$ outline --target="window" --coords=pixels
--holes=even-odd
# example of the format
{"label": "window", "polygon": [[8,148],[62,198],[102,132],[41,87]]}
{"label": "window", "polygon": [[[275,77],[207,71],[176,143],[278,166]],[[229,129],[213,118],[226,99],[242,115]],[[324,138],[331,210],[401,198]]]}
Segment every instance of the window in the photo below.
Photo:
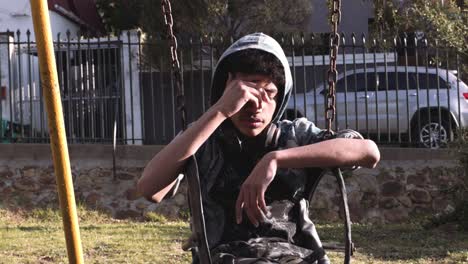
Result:
{"label": "window", "polygon": [[448,87],[446,81],[439,77],[435,74],[429,73],[420,73],[418,74],[419,80],[419,89],[423,90],[430,89],[437,89],[437,88],[439,84],[439,89],[447,89]]}
{"label": "window", "polygon": [[[377,86],[379,91],[386,91],[388,86],[388,91],[396,90],[417,89],[418,80],[415,78],[419,77],[419,89],[423,90],[430,89],[437,89],[438,85],[440,89],[447,89],[448,86],[446,81],[442,78],[432,73],[418,73],[418,75],[414,72],[397,72],[399,73],[391,72],[379,72],[376,77],[375,72],[367,72],[367,91],[374,91]],[[357,83],[357,91],[365,91],[365,73],[357,73],[359,74],[347,76],[347,92],[354,92],[356,87],[355,82]],[[337,82],[337,92],[345,92],[345,79],[343,78]]]}
{"label": "window", "polygon": [[401,90],[412,89],[416,89],[416,84],[417,86],[415,75],[415,73],[405,72],[398,72],[398,89]]}
{"label": "window", "polygon": [[[399,80],[397,81],[396,77],[396,73],[394,72],[390,72],[384,73],[386,72],[380,72],[379,75],[379,91],[385,91],[388,89],[389,91],[394,90],[396,90],[397,86],[397,82],[398,82],[398,87],[400,87],[399,84],[400,86]],[[388,86],[387,84],[388,82]]]}
{"label": "window", "polygon": [[[416,90],[418,83],[416,77],[419,76],[419,89],[423,90],[430,89],[437,89],[437,76],[434,74],[418,73],[418,75],[414,72],[398,72],[397,74],[394,72],[380,72],[379,75],[379,91],[384,91],[387,89],[386,82],[386,78],[388,78],[388,91],[399,89],[397,90],[402,90],[411,89]],[[447,83],[443,79],[439,77],[439,85],[440,89],[447,89]],[[398,79],[395,77],[398,76]]]}
{"label": "window", "polygon": [[[375,91],[376,87],[379,85],[378,81],[379,79],[374,72],[368,72],[366,73],[360,73],[348,75],[346,78],[342,78],[338,80],[336,88],[337,92],[345,92],[347,89],[347,92],[356,92],[354,91],[362,92],[366,91],[366,86],[368,91]],[[367,83],[366,80],[366,75],[367,77]]]}
{"label": "window", "polygon": [[336,86],[336,90],[337,92],[341,92],[350,91],[349,82],[349,77],[351,76],[347,76],[347,78],[342,78],[338,80]]}
{"label": "window", "polygon": [[408,73],[408,75],[404,72],[397,72],[399,73],[391,72],[379,72],[378,75],[378,90],[381,91],[386,91],[387,89],[390,91],[398,89],[399,90],[405,90],[407,86],[410,89],[416,89],[410,87],[416,87],[415,74],[413,73]]}

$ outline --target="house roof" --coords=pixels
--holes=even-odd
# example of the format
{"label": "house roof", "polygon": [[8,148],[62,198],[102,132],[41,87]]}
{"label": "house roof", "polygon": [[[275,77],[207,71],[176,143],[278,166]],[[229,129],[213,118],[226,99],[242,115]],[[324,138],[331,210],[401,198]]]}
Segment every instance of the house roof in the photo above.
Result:
{"label": "house roof", "polygon": [[48,0],[48,4],[49,10],[54,11],[72,21],[80,25],[82,29],[86,30],[95,35],[101,35],[105,33],[104,25],[98,13],[96,5],[95,0]]}

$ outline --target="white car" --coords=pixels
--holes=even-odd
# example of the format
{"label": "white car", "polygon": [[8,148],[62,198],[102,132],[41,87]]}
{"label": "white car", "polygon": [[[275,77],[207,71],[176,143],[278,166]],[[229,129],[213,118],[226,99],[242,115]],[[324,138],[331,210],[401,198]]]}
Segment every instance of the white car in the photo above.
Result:
{"label": "white car", "polygon": [[[347,128],[355,129],[365,135],[373,134],[386,139],[390,136],[393,142],[400,136],[409,136],[409,140],[429,148],[437,148],[444,145],[453,138],[454,132],[457,128],[468,126],[468,86],[456,77],[453,72],[442,69],[419,67],[390,66],[382,67],[352,70],[339,74],[336,86],[336,119],[333,128],[337,130]],[[325,96],[328,84],[321,84],[315,89],[293,95],[289,103],[286,113],[286,118],[305,116],[316,123],[318,127],[325,128]]]}

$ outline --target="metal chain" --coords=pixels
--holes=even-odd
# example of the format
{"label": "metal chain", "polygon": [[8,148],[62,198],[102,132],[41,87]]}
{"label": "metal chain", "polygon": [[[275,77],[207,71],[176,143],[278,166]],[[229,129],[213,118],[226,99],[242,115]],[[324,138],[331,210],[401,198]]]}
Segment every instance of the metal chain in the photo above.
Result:
{"label": "metal chain", "polygon": [[336,85],[338,74],[336,67],[336,62],[338,54],[339,42],[340,36],[338,32],[338,26],[341,21],[341,0],[333,0],[333,6],[331,16],[332,31],[330,37],[330,67],[328,71],[328,84],[327,103],[327,107],[325,111],[326,123],[326,133],[330,138],[334,133],[331,127],[336,114]]}
{"label": "metal chain", "polygon": [[[197,165],[197,161],[193,154],[188,160],[188,164],[184,173],[188,180],[188,189],[189,205],[192,216],[191,227],[193,228],[191,233],[195,235],[195,244],[197,248],[200,263],[212,264],[206,233],[202,203],[201,190]],[[169,0],[162,0],[162,9],[168,36],[170,43],[170,47],[173,71],[177,93],[177,106],[181,114],[182,127],[184,131],[187,127],[186,120],[186,110],[185,106],[182,76],[180,64],[178,59],[177,48],[177,40],[173,32],[173,23],[171,5]]]}
{"label": "metal chain", "polygon": [[164,15],[164,21],[167,28],[167,33],[170,44],[170,51],[172,66],[177,94],[176,99],[177,107],[181,113],[181,117],[182,127],[184,131],[186,128],[186,112],[184,95],[184,91],[182,85],[182,75],[181,70],[180,63],[178,59],[178,47],[177,40],[174,34],[173,29],[173,21],[171,4],[169,0],[162,0],[161,2],[163,17]]}

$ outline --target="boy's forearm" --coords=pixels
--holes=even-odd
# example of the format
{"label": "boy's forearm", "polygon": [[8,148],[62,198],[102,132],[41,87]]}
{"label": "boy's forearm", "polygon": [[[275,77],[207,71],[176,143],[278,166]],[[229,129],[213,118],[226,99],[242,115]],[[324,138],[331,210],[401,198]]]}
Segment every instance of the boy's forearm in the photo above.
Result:
{"label": "boy's forearm", "polygon": [[170,189],[168,186],[174,181],[181,170],[187,158],[194,154],[200,147],[226,118],[223,114],[218,111],[216,107],[212,107],[181,134],[179,135],[157,154],[153,158],[146,166],[140,179],[137,186],[140,193],[147,198],[153,197],[156,201],[160,201]]}
{"label": "boy's forearm", "polygon": [[375,167],[380,158],[380,154],[378,149],[374,142],[370,140],[352,139],[347,139],[339,138],[299,147],[271,152],[271,157],[277,160],[279,168],[293,168],[316,167],[334,167],[355,166],[359,166],[371,168]]}

